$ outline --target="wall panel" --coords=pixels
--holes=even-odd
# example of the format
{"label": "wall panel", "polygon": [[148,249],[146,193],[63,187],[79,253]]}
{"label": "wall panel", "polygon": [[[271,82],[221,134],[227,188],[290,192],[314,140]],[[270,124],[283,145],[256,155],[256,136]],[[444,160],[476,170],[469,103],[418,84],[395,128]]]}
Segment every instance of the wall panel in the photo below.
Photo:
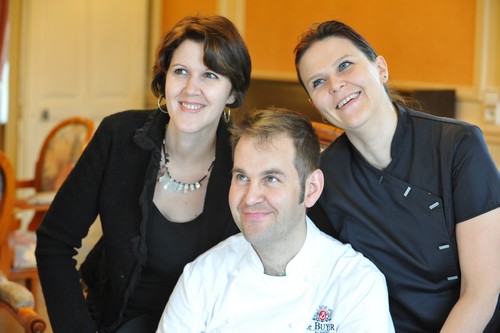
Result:
{"label": "wall panel", "polygon": [[175,23],[181,19],[186,16],[199,14],[203,15],[212,14],[216,14],[217,10],[217,0],[185,0],[181,1],[177,0],[163,0],[163,7],[162,34],[168,31],[173,27]]}
{"label": "wall panel", "polygon": [[374,47],[388,61],[392,80],[408,81],[469,86],[473,84],[475,15],[476,1],[466,0],[424,0],[403,2],[395,0],[370,1],[362,0],[341,1],[337,0],[317,0],[313,2],[302,0],[246,0],[246,39],[251,52],[256,74],[263,73],[294,73],[293,60],[293,49],[299,36],[311,23],[332,19],[341,20],[357,29]]}

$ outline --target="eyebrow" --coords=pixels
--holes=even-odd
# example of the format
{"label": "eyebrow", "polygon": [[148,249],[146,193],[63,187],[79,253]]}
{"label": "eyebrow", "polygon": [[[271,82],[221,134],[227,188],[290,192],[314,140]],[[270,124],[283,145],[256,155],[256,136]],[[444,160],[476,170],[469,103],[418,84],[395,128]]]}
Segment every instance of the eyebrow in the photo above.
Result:
{"label": "eyebrow", "polygon": [[[332,67],[336,67],[346,59],[353,56],[353,55],[350,54],[346,54],[335,60],[331,64],[327,66],[327,70],[328,69]],[[318,79],[318,75],[320,77],[323,75],[321,74],[314,74],[314,75],[307,79],[305,82],[309,84],[310,82],[316,80],[314,79]],[[323,71],[319,72],[322,73],[323,73]]]}
{"label": "eyebrow", "polygon": [[[273,175],[273,174],[285,176],[285,174],[281,169],[275,168],[270,168],[272,169],[265,170],[258,175],[262,176]],[[232,174],[237,173],[247,175],[247,171],[246,173],[245,170],[237,167],[232,169]]]}

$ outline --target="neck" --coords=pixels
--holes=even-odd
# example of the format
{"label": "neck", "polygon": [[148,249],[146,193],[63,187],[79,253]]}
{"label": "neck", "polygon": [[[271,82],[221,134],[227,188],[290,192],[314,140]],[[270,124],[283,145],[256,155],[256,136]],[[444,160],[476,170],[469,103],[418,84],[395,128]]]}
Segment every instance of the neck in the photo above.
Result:
{"label": "neck", "polygon": [[165,148],[171,158],[180,159],[188,163],[198,162],[205,159],[211,159],[215,156],[216,138],[216,128],[212,131],[208,132],[206,131],[199,133],[182,133],[169,123],[166,130],[165,137]]}
{"label": "neck", "polygon": [[286,276],[286,268],[288,264],[297,254],[303,246],[307,235],[307,226],[305,222],[299,225],[298,225],[295,231],[295,235],[291,235],[281,238],[279,242],[272,242],[272,244],[252,244],[253,247],[260,259],[264,268],[264,274],[274,276]]}
{"label": "neck", "polygon": [[374,118],[374,122],[370,124],[368,129],[365,128],[358,131],[346,131],[346,135],[355,147],[367,161],[369,163],[376,168],[382,170],[389,165],[392,159],[391,154],[391,147],[393,138],[396,130],[398,119],[397,112],[391,103],[387,108],[387,112],[381,113],[378,117]]}

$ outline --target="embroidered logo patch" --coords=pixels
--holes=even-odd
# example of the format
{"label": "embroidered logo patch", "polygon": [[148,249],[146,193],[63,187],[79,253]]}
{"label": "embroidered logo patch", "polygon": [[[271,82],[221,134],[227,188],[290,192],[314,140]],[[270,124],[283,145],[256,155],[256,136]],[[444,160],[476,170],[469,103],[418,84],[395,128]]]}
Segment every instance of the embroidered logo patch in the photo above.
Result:
{"label": "embroidered logo patch", "polygon": [[335,326],[332,322],[331,324],[332,318],[333,310],[324,305],[320,305],[316,311],[312,319],[313,323],[308,326],[306,330],[318,333],[327,333],[336,331]]}

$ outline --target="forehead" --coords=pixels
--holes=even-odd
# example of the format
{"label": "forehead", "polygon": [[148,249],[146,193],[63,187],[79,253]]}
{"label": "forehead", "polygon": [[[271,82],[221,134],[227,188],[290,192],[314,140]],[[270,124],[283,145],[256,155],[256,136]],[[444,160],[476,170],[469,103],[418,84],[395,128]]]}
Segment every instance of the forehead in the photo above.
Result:
{"label": "forehead", "polygon": [[332,63],[338,59],[347,56],[359,56],[364,54],[349,40],[343,37],[332,36],[315,42],[305,51],[300,61],[299,66],[300,71],[306,71],[324,62]]}
{"label": "forehead", "polygon": [[173,52],[172,59],[179,58],[187,58],[185,57],[196,58],[203,57],[204,51],[204,43],[199,41],[195,41],[191,39],[186,39],[179,44],[177,48]]}
{"label": "forehead", "polygon": [[325,55],[336,54],[340,53],[341,54],[346,52],[353,53],[357,54],[362,52],[352,43],[352,41],[344,37],[336,36],[331,36],[315,42],[305,51],[304,56],[308,55],[310,53],[321,53]]}
{"label": "forehead", "polygon": [[294,166],[295,149],[292,138],[284,134],[279,134],[267,140],[263,140],[260,138],[247,135],[243,135],[238,142],[235,148],[234,157],[234,163],[235,167],[245,167],[245,165],[252,165],[252,168],[263,168],[271,166],[284,168],[290,164]]}

